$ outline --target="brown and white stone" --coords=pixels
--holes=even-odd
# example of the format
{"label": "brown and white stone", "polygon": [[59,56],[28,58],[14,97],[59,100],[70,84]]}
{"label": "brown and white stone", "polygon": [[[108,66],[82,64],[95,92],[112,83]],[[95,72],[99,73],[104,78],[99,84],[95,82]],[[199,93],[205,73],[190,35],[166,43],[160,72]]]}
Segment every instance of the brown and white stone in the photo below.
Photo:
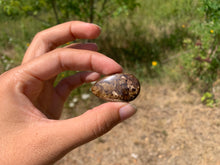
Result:
{"label": "brown and white stone", "polygon": [[120,74],[116,74],[108,76],[107,76],[101,79],[94,84],[91,89],[93,94],[100,98],[105,100],[108,101],[117,101],[128,102],[134,100],[138,95],[140,91],[140,84],[138,80],[134,75],[126,73],[118,73]]}

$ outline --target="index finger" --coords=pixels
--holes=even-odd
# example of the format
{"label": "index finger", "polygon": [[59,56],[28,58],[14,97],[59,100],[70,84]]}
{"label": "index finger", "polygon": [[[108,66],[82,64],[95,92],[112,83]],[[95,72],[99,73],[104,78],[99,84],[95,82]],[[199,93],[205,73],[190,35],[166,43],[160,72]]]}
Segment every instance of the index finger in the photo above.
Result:
{"label": "index finger", "polygon": [[98,37],[101,31],[100,27],[94,24],[82,22],[80,21],[71,21],[53,27],[40,32],[35,36],[32,42],[27,50],[22,63],[24,63],[34,58],[52,50],[61,45],[73,40],[78,39],[94,39]]}
{"label": "index finger", "polygon": [[[33,60],[30,62],[20,66],[22,70],[21,74],[25,73],[29,76],[26,76],[30,78],[30,76],[36,78],[39,80],[43,81],[48,80],[52,78],[63,71],[67,70],[88,71],[93,71],[106,75],[123,72],[122,71],[122,67],[120,65],[110,58],[100,53],[92,51],[75,49],[67,48],[59,48]],[[21,76],[23,81],[24,79],[28,81],[25,77]]]}

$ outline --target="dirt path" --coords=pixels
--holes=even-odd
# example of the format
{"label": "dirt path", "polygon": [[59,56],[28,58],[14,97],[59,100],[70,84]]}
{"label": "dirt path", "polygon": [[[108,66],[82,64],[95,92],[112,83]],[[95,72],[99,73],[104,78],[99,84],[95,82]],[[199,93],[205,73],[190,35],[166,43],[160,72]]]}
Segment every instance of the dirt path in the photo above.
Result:
{"label": "dirt path", "polygon": [[186,93],[183,85],[178,86],[170,85],[158,85],[151,86],[149,85],[143,85],[140,96],[133,103],[137,106],[138,110],[137,114],[132,118],[117,126],[107,134],[89,143],[74,150],[56,164],[57,165],[68,165],[72,164],[77,165],[130,165],[132,164],[137,165],[220,165],[220,108],[208,108],[200,104],[200,98],[196,92]]}

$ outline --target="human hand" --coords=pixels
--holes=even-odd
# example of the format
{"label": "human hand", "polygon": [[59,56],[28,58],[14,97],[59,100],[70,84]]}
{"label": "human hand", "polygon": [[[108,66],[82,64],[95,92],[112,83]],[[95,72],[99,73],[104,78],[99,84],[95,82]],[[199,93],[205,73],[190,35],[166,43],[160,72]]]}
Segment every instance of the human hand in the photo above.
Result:
{"label": "human hand", "polygon": [[[58,120],[62,112],[63,105],[69,94],[72,90],[84,83],[96,80],[103,74],[107,75],[115,73],[122,72],[121,66],[111,59],[97,52],[97,46],[94,44],[74,44],[61,48],[56,47],[76,39],[93,39],[99,36],[101,30],[97,25],[76,21],[61,24],[38,33],[34,38],[25,55],[21,65],[4,73],[0,77],[0,130],[1,134],[0,139],[0,164],[44,165],[53,163],[62,157],[68,152],[81,145],[104,134],[117,124],[133,115],[136,111],[129,103],[106,103],[92,109],[80,116],[71,119],[63,120]],[[54,81],[57,75],[66,70],[71,70],[84,71],[63,79],[58,85],[54,87]]]}

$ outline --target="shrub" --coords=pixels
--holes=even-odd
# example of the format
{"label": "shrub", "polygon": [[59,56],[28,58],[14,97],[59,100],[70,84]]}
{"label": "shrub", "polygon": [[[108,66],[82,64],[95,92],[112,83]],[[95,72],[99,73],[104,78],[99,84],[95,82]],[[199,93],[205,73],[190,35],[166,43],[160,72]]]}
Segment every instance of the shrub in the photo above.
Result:
{"label": "shrub", "polygon": [[211,91],[213,84],[217,79],[219,75],[220,61],[220,46],[219,48],[220,40],[220,1],[207,0],[203,0],[203,2],[198,10],[198,14],[200,15],[201,20],[194,21],[190,24],[189,31],[196,36],[192,38],[186,38],[183,40],[184,48],[187,52],[182,56],[184,69],[183,70],[188,79],[192,85],[196,85],[202,93]]}

